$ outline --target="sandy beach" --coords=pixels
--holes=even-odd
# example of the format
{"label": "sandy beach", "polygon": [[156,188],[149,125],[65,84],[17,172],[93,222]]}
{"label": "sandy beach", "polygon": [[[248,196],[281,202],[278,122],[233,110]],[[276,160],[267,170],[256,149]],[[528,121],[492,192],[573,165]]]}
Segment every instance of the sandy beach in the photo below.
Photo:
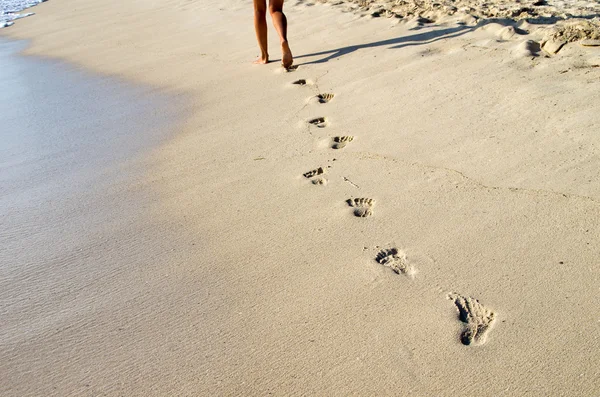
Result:
{"label": "sandy beach", "polygon": [[[600,389],[600,71],[599,2],[480,2],[288,1],[285,7],[295,68],[282,69],[277,39],[269,20],[271,64],[252,65],[258,52],[252,24],[252,2],[244,0],[86,2],[50,0],[35,7],[36,14],[0,31],[6,40],[27,40],[24,59],[54,61],[105,80],[128,83],[136,93],[102,102],[107,113],[157,95],[126,122],[140,125],[120,145],[128,148],[147,139],[149,113],[165,117],[158,138],[135,150],[136,156],[116,158],[108,173],[91,167],[83,185],[66,169],[63,185],[80,193],[66,197],[59,192],[35,205],[42,218],[23,212],[23,223],[6,211],[1,242],[11,245],[0,256],[0,297],[3,319],[0,325],[0,394],[8,396],[232,396],[236,395],[597,396]],[[6,200],[19,198],[17,190],[3,193]]]}

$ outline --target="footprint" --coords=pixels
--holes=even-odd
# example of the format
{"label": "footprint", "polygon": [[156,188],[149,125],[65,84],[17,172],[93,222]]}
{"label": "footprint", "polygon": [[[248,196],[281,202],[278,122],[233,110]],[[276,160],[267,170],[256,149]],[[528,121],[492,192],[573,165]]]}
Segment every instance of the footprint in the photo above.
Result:
{"label": "footprint", "polygon": [[[325,173],[325,169],[323,167],[319,167],[319,168],[309,171],[303,174],[304,178],[310,179],[316,176],[322,175]],[[312,179],[311,183],[312,182],[315,185],[326,185],[327,183],[327,179],[323,177],[319,177]]]}
{"label": "footprint", "polygon": [[358,217],[367,217],[373,215],[373,211],[372,209],[375,203],[375,200],[368,198],[351,198],[346,201],[348,205],[355,208],[354,215]]}
{"label": "footprint", "polygon": [[304,177],[309,179],[315,176],[323,174],[325,172],[323,168],[321,167],[318,168],[310,171],[303,174]]}
{"label": "footprint", "polygon": [[448,294],[448,299],[454,302],[459,313],[459,320],[466,324],[464,330],[461,335],[461,342],[465,345],[472,345],[470,344],[480,345],[484,344],[488,333],[494,322],[496,314],[479,303],[477,299],[460,295],[455,293]]}
{"label": "footprint", "polygon": [[384,266],[391,268],[395,273],[399,274],[403,274],[408,276],[413,277],[416,272],[413,266],[407,262],[406,254],[399,252],[397,248],[391,248],[382,250],[378,253],[375,259],[378,263]]}
{"label": "footprint", "polygon": [[353,141],[354,137],[352,136],[340,136],[332,138],[334,142],[331,148],[336,149],[341,149],[345,147],[346,147],[349,142]]}
{"label": "footprint", "polygon": [[297,70],[298,69],[298,65],[292,65],[292,66],[285,68],[286,72],[293,72]]}
{"label": "footprint", "polygon": [[326,125],[326,119],[323,117],[317,117],[319,118],[312,119],[308,121],[308,123],[316,126],[319,128],[324,128]]}
{"label": "footprint", "polygon": [[333,99],[334,95],[335,94],[329,93],[323,93],[325,94],[320,94],[315,97],[318,99],[319,103],[323,104],[327,103]]}
{"label": "footprint", "polygon": [[295,81],[291,84],[303,86],[307,84],[307,81],[304,79],[300,79]]}

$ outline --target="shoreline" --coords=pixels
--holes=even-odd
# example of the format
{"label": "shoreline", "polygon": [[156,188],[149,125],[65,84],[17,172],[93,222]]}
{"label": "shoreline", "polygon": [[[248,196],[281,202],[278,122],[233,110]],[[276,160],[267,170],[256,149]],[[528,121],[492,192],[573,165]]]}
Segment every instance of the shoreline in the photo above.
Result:
{"label": "shoreline", "polygon": [[12,26],[15,22],[13,21],[35,15],[35,13],[31,12],[21,14],[18,12],[29,10],[35,6],[47,0],[4,0],[0,8],[0,29]]}
{"label": "shoreline", "polygon": [[87,280],[82,292],[71,292],[58,277],[41,288],[41,293],[59,289],[70,299],[84,293],[83,305],[100,306],[94,317],[79,313],[77,304],[52,320],[53,331],[11,339],[11,350],[37,345],[44,355],[12,362],[8,395],[76,393],[118,395],[277,394],[456,395],[460,393],[506,395],[588,394],[599,388],[596,366],[600,330],[594,309],[599,284],[597,255],[600,236],[598,114],[600,49],[568,44],[552,57],[529,41],[540,43],[544,33],[525,23],[465,26],[443,18],[434,24],[365,17],[339,11],[344,6],[289,4],[287,10],[297,69],[289,74],[274,64],[260,67],[249,64],[257,50],[249,18],[250,2],[218,1],[153,5],[112,0],[99,4],[45,2],[36,17],[20,21],[5,35],[34,39],[25,53],[59,58],[104,75],[117,75],[177,97],[186,96],[189,115],[175,136],[145,159],[150,168],[144,180],[116,194],[116,200],[144,188],[156,193],[152,214],[136,220],[139,224],[109,245],[118,248],[122,237],[129,251],[93,249],[88,257],[92,264],[108,257],[121,271]]}

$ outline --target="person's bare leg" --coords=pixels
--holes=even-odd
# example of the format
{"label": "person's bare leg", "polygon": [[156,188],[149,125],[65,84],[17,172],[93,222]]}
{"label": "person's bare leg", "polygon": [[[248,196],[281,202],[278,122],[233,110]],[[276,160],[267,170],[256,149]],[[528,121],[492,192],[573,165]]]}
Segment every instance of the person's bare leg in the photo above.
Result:
{"label": "person's bare leg", "polygon": [[254,23],[256,35],[259,46],[261,53],[260,57],[253,62],[256,64],[264,64],[268,63],[269,59],[268,50],[267,33],[266,10],[266,0],[254,0]]}
{"label": "person's bare leg", "polygon": [[282,52],[282,65],[287,68],[293,64],[293,58],[292,53],[289,46],[287,38],[287,20],[282,10],[284,0],[269,0],[269,9],[275,28],[279,35],[281,44]]}

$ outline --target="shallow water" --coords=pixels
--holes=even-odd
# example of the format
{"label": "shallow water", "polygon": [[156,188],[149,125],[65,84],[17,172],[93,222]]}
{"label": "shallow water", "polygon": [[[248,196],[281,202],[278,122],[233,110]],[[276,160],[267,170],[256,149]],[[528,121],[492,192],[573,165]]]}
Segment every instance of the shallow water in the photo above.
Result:
{"label": "shallow water", "polygon": [[12,216],[27,216],[24,205],[40,210],[42,203],[68,197],[115,182],[110,178],[121,178],[134,167],[119,172],[118,167],[165,139],[167,127],[175,118],[176,112],[169,99],[144,88],[135,87],[107,77],[93,76],[61,63],[15,55],[25,44],[2,40],[0,44],[0,62],[3,66],[0,72],[0,126],[0,204],[0,214],[9,222]]}
{"label": "shallow water", "polygon": [[151,240],[159,235],[148,217],[148,211],[157,209],[159,200],[147,181],[153,165],[150,156],[153,150],[172,136],[177,121],[182,114],[179,100],[147,87],[139,87],[108,77],[91,75],[65,63],[17,55],[26,43],[0,39],[0,202],[0,312],[3,319],[0,325],[0,373],[4,373],[0,395],[25,395],[27,390],[13,389],[10,384],[17,382],[20,387],[32,387],[30,375],[41,368],[52,368],[56,359],[51,354],[65,339],[56,329],[69,329],[83,317],[92,322],[97,310],[115,306],[115,300],[124,296],[119,282],[135,266],[141,268],[165,250]]}
{"label": "shallow water", "polygon": [[2,225],[0,233],[0,270],[23,266],[23,259],[36,251],[31,244],[42,242],[29,241],[37,235],[45,242],[60,239],[58,226],[68,220],[69,225],[83,232],[89,229],[89,221],[101,215],[109,218],[133,203],[119,202],[112,213],[103,208],[96,208],[109,190],[145,177],[148,168],[136,160],[169,137],[171,133],[170,126],[177,118],[176,101],[149,88],[138,87],[103,76],[95,76],[58,62],[16,55],[25,43],[0,40],[0,126],[0,217]]}
{"label": "shallow water", "polygon": [[34,14],[30,12],[21,14],[19,12],[26,9],[35,6],[47,0],[0,0],[0,28],[6,27],[12,25],[14,20],[32,15]]}
{"label": "shallow water", "polygon": [[45,188],[49,193],[59,186],[63,189],[80,188],[80,184],[91,179],[105,167],[110,167],[129,159],[141,150],[155,146],[165,138],[164,128],[175,118],[175,108],[169,105],[170,99],[152,92],[147,88],[140,88],[106,77],[91,75],[61,63],[15,55],[25,44],[1,40],[0,45],[0,102],[2,110],[0,114],[0,167],[3,199],[7,193],[15,194],[30,189],[38,190]]}

